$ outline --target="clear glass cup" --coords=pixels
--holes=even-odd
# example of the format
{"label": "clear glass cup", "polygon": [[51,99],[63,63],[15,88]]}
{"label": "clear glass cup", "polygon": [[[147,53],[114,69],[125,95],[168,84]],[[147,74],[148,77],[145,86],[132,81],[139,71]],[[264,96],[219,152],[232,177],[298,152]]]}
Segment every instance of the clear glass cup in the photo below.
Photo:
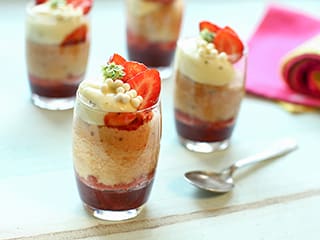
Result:
{"label": "clear glass cup", "polygon": [[80,93],[78,93],[74,110],[73,131],[73,155],[74,167],[79,194],[86,209],[89,213],[97,218],[104,220],[118,221],[133,218],[138,215],[149,198],[156,170],[160,147],[161,131],[161,111],[160,102],[149,108],[128,113],[112,113],[121,119],[128,118],[136,118],[133,122],[141,124],[138,128],[134,128],[130,129],[126,128],[106,126],[103,122],[107,113],[96,109],[95,107],[84,101]]}
{"label": "clear glass cup", "polygon": [[172,74],[172,62],[176,46],[176,42],[179,36],[182,22],[184,7],[184,0],[125,0],[126,12],[126,25],[127,47],[129,59],[143,63],[149,67],[157,68],[160,73],[162,79],[168,79]]}
{"label": "clear glass cup", "polygon": [[[245,93],[245,83],[247,63],[247,54],[243,52],[242,57],[234,63],[230,62],[226,54],[219,54],[214,59],[198,58],[197,62],[190,55],[190,47],[196,39],[194,38],[187,38],[178,41],[176,58],[174,69],[174,77],[175,81],[174,88],[174,112],[176,131],[183,146],[192,151],[208,153],[228,148],[243,97]],[[200,51],[200,54],[207,54]]]}
{"label": "clear glass cup", "polygon": [[73,108],[76,92],[80,82],[83,80],[86,70],[90,45],[90,23],[88,14],[71,14],[72,16],[56,11],[48,11],[39,9],[40,5],[36,5],[32,2],[26,6],[26,59],[29,83],[32,93],[31,97],[33,104],[41,108],[53,110],[61,110]]}

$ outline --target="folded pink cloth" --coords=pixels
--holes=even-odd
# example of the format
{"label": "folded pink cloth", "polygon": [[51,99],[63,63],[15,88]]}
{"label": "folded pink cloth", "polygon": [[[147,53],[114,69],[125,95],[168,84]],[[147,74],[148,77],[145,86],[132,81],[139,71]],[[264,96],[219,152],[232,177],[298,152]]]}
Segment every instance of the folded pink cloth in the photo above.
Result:
{"label": "folded pink cloth", "polygon": [[320,20],[307,15],[303,13],[277,6],[270,6],[267,10],[260,24],[248,43],[249,48],[248,59],[248,67],[246,87],[247,92],[270,99],[278,100],[314,107],[320,107],[320,99],[302,94],[289,88],[288,84],[281,78],[280,63],[282,58],[290,51],[314,36],[320,33]]}

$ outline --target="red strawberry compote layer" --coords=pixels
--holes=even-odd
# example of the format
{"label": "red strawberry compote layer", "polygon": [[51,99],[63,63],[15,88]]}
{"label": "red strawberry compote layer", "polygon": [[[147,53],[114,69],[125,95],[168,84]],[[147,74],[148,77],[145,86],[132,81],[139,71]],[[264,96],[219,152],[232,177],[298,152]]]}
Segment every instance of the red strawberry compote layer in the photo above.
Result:
{"label": "red strawberry compote layer", "polygon": [[136,61],[142,62],[148,66],[156,67],[169,66],[172,60],[176,46],[176,42],[179,36],[183,13],[183,0],[126,0],[127,30],[127,42],[129,58]]}
{"label": "red strawberry compote layer", "polygon": [[[26,29],[26,58],[30,85],[33,95],[44,98],[67,98],[74,97],[80,82],[83,79],[86,69],[89,51],[89,22],[88,13],[91,6],[91,2],[84,0],[80,1],[64,0],[59,1],[55,0],[41,1],[37,1],[34,3],[30,3],[27,8]],[[80,5],[83,1],[84,5]]]}
{"label": "red strawberry compote layer", "polygon": [[207,28],[202,32],[200,37],[191,38],[180,40],[178,44],[175,63],[175,97],[174,101],[176,128],[181,141],[185,144],[189,141],[197,143],[217,143],[216,147],[210,147],[202,149],[189,149],[191,150],[208,152],[216,150],[212,148],[224,149],[228,146],[227,142],[232,133],[244,93],[245,67],[245,62],[243,54],[243,46],[236,34],[227,27],[211,32]]}
{"label": "red strawberry compote layer", "polygon": [[[103,79],[91,82],[85,81],[80,84],[75,109],[73,128],[73,147],[74,165],[80,196],[86,207],[98,218],[109,220],[120,220],[136,216],[149,197],[156,169],[160,147],[161,127],[161,115],[159,98],[160,90],[160,80],[159,73],[155,70],[147,69],[144,65],[134,62],[128,62],[120,56],[115,54],[103,68]],[[98,209],[103,215],[95,214]],[[131,211],[131,215],[122,214]]]}

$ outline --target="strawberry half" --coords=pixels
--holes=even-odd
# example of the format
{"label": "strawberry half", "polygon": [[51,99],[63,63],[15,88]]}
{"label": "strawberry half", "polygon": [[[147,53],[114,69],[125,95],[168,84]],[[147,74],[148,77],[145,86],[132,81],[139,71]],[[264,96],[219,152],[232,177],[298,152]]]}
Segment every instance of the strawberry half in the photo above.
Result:
{"label": "strawberry half", "polygon": [[229,27],[224,27],[223,29],[219,30],[214,38],[213,42],[216,48],[219,52],[225,52],[228,56],[230,61],[233,63],[239,60],[241,57],[243,53],[244,47],[242,42],[234,31]]}
{"label": "strawberry half", "polygon": [[130,83],[131,88],[135,89],[139,95],[143,97],[143,101],[139,107],[139,109],[144,109],[152,106],[157,103],[157,102],[159,98],[161,87],[161,82],[160,75],[158,71],[154,69],[147,69],[128,80],[129,85]]}
{"label": "strawberry half", "polygon": [[80,26],[68,35],[66,37],[63,41],[61,45],[62,46],[64,46],[76,44],[83,42],[85,42],[87,38],[87,32],[88,30],[86,25],[82,25]]}
{"label": "strawberry half", "polygon": [[91,9],[93,4],[93,0],[66,0],[67,4],[71,4],[74,8],[81,8],[83,13],[83,14],[87,14]]}
{"label": "strawberry half", "polygon": [[208,21],[201,21],[199,24],[199,30],[202,31],[205,29],[209,30],[210,32],[215,33],[221,29],[219,26],[212,23]]}
{"label": "strawberry half", "polygon": [[114,54],[109,60],[108,62],[110,63],[113,62],[118,65],[120,65],[124,67],[125,76],[120,79],[124,82],[128,82],[127,81],[135,76],[139,73],[144,71],[148,69],[147,68],[144,64],[138,62],[132,61],[126,61],[123,57],[118,54]]}

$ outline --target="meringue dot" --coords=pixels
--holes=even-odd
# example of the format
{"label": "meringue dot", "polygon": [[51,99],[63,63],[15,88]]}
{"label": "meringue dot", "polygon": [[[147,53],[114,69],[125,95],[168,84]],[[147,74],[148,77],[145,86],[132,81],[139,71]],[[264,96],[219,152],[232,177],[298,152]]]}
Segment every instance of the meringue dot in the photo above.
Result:
{"label": "meringue dot", "polygon": [[127,92],[127,94],[132,98],[133,98],[137,97],[137,93],[136,90],[133,89]]}
{"label": "meringue dot", "polygon": [[211,49],[210,52],[211,55],[214,56],[218,55],[218,53],[217,49]]}
{"label": "meringue dot", "polygon": [[227,57],[227,54],[224,52],[222,52],[218,54],[218,58],[221,59],[225,59],[226,61]]}
{"label": "meringue dot", "polygon": [[111,88],[115,87],[114,86],[114,82],[111,78],[107,78],[109,79],[106,79],[105,83]]}
{"label": "meringue dot", "polygon": [[142,95],[141,97],[140,95],[136,97],[141,103],[143,100]]}
{"label": "meringue dot", "polygon": [[123,94],[122,97],[121,101],[126,104],[127,103],[130,101],[130,96],[126,95],[128,94]]}
{"label": "meringue dot", "polygon": [[206,47],[208,50],[212,50],[214,47],[215,46],[211,43],[208,43]]}
{"label": "meringue dot", "polygon": [[123,97],[122,95],[125,95],[123,93],[119,93],[115,95],[115,99],[116,101],[121,102]]}
{"label": "meringue dot", "polygon": [[129,91],[130,89],[130,85],[128,83],[124,83],[122,87],[126,90],[124,91]]}
{"label": "meringue dot", "polygon": [[123,81],[118,79],[114,81],[114,83],[115,87],[119,87],[123,85]]}
{"label": "meringue dot", "polygon": [[101,87],[101,91],[103,94],[107,94],[108,92],[108,84],[103,84]]}
{"label": "meringue dot", "polygon": [[121,86],[117,88],[116,91],[118,93],[124,93],[125,91],[125,89]]}
{"label": "meringue dot", "polygon": [[199,39],[197,43],[198,47],[205,47],[207,44],[207,42],[203,39]]}
{"label": "meringue dot", "polygon": [[203,48],[199,48],[198,50],[198,54],[201,56],[203,56],[205,54],[205,50]]}
{"label": "meringue dot", "polygon": [[141,101],[140,100],[136,98],[132,98],[131,101],[132,106],[136,108],[138,108],[141,103]]}

